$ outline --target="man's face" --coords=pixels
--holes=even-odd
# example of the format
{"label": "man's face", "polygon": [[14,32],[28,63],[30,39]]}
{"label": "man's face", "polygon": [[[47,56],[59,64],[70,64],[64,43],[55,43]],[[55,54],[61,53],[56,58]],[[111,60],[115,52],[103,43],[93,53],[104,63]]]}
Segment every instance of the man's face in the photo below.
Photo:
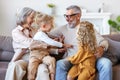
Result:
{"label": "man's face", "polygon": [[66,20],[67,21],[70,28],[74,28],[80,21],[80,13],[75,13],[73,9],[69,9],[71,10],[67,10],[65,15],[64,16]]}

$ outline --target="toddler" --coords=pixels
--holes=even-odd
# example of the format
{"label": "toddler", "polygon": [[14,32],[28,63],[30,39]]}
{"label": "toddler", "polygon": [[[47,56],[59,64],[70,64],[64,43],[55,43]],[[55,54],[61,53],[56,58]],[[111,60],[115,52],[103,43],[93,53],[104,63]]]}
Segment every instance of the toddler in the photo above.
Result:
{"label": "toddler", "polygon": [[55,58],[50,56],[49,53],[50,53],[50,49],[53,47],[61,48],[62,47],[70,48],[73,46],[69,44],[64,44],[60,42],[54,40],[48,36],[47,32],[49,32],[53,27],[53,17],[49,16],[50,15],[43,14],[37,13],[39,14],[36,14],[35,18],[35,22],[37,23],[39,27],[38,32],[34,35],[33,39],[36,40],[40,41],[41,47],[40,45],[38,46],[37,47],[37,43],[32,43],[30,47],[30,56],[28,70],[28,79],[31,80],[35,80],[35,74],[36,76],[38,66],[40,63],[44,63],[44,64],[48,65],[48,69],[50,74],[50,80],[54,80],[55,78],[55,64],[56,66],[55,62],[56,62]]}

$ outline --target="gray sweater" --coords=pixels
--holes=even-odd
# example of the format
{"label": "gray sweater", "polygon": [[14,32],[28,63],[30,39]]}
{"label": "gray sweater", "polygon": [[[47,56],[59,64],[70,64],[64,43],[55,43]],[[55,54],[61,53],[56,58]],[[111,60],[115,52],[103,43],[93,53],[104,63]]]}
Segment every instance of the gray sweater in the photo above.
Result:
{"label": "gray sweater", "polygon": [[[63,35],[65,37],[64,42],[65,43],[74,45],[73,46],[73,48],[68,48],[67,51],[63,57],[66,57],[74,55],[77,51],[78,49],[78,43],[76,38],[77,38],[76,34],[77,36],[77,31],[80,25],[79,25],[74,28],[70,28],[66,25],[63,26],[59,27],[57,27],[50,32],[50,35],[58,37],[58,36]],[[97,42],[98,47],[99,46],[104,46],[106,51],[108,47],[108,41],[106,40],[95,30]]]}

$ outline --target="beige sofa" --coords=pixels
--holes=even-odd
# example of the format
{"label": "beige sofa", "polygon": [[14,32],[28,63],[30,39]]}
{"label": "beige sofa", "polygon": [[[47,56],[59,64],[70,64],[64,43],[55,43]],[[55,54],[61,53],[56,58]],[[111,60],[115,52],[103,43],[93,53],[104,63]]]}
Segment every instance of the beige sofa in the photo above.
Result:
{"label": "beige sofa", "polygon": [[[8,66],[8,64],[13,56],[14,54],[14,53],[12,45],[12,38],[8,36],[0,36],[0,80],[4,80],[5,78],[6,71]],[[113,66],[113,80],[120,80],[120,63],[116,64]],[[118,41],[120,44],[120,34],[115,34],[117,35],[107,35],[103,37],[108,37],[112,39],[113,40]],[[120,54],[119,52],[116,54]],[[117,60],[112,60],[115,61]]]}

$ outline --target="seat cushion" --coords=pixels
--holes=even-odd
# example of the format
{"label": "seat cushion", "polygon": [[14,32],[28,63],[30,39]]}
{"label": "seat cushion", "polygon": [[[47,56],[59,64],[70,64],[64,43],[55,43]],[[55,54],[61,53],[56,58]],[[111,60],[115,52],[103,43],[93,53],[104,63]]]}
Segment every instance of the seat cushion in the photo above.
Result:
{"label": "seat cushion", "polygon": [[15,50],[13,50],[12,41],[12,37],[8,36],[0,36],[0,49],[12,52]]}
{"label": "seat cushion", "polygon": [[8,66],[9,62],[0,62],[0,80],[5,80],[6,71]]}

